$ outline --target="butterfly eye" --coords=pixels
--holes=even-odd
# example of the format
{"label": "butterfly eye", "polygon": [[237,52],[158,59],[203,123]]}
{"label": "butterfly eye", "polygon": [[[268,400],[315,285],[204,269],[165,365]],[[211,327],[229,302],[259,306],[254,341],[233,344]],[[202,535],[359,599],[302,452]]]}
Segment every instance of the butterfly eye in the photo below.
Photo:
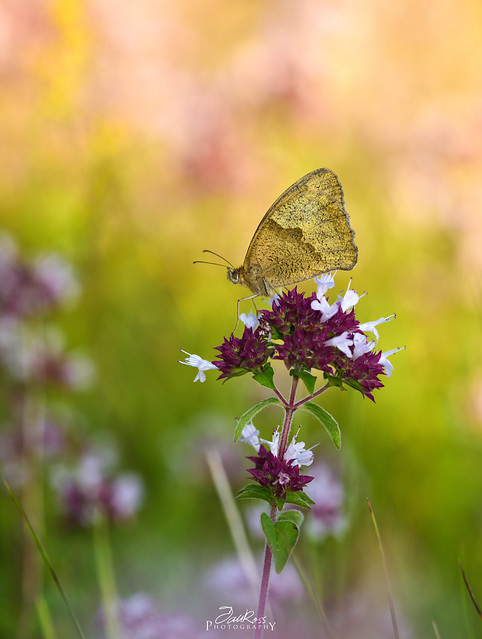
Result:
{"label": "butterfly eye", "polygon": [[232,269],[228,268],[227,270],[227,274],[228,280],[234,284],[238,284],[239,282],[239,274],[238,269]]}

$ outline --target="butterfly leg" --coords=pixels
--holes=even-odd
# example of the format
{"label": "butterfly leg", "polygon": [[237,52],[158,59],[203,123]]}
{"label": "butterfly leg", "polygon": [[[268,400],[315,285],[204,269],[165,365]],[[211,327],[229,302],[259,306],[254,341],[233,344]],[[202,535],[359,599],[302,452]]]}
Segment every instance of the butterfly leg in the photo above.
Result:
{"label": "butterfly leg", "polygon": [[[239,323],[239,308],[240,302],[247,301],[255,298],[259,295],[257,294],[253,294],[244,298],[241,298],[237,300],[237,319],[235,327],[233,331],[233,333],[235,332]],[[256,311],[257,311],[256,305],[254,303],[255,307]]]}

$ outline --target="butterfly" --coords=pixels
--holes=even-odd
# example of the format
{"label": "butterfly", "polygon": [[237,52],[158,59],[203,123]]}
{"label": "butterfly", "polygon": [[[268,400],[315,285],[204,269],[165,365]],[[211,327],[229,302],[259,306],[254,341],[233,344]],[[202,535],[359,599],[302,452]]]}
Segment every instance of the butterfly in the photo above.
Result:
{"label": "butterfly", "polygon": [[227,262],[227,274],[230,282],[246,286],[252,293],[251,297],[273,295],[278,288],[304,281],[336,269],[349,270],[356,265],[358,249],[354,242],[354,232],[350,225],[350,219],[345,207],[343,188],[336,174],[328,168],[319,168],[305,175],[283,192],[267,211],[255,232],[247,250],[243,264],[237,268],[213,251],[203,251],[213,254]]}

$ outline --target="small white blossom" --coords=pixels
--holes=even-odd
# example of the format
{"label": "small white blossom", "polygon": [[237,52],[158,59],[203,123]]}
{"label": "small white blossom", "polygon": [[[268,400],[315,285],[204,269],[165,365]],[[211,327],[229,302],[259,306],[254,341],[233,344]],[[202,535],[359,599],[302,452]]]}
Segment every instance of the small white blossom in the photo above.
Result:
{"label": "small white blossom", "polygon": [[291,442],[286,450],[284,457],[285,461],[294,460],[294,465],[301,466],[310,466],[313,462],[314,454],[311,449],[305,450],[305,442],[296,442],[299,432],[295,435],[294,435]]}
{"label": "small white blossom", "polygon": [[334,279],[334,275],[337,273],[329,272],[323,274],[318,277],[315,277],[314,280],[317,285],[317,296],[319,300],[324,296],[329,289],[334,287],[335,284]]}
{"label": "small white blossom", "polygon": [[203,359],[199,356],[195,354],[191,354],[181,349],[181,353],[182,352],[189,356],[184,361],[178,360],[180,363],[188,365],[193,367],[198,368],[198,372],[194,380],[195,383],[198,379],[201,383],[206,380],[206,376],[204,371],[209,370],[218,369],[212,362]]}
{"label": "small white blossom", "polygon": [[349,310],[356,305],[361,298],[367,293],[360,295],[355,291],[350,289],[351,279],[350,280],[347,290],[344,295],[339,297],[339,301],[341,306],[342,311],[345,312]]}
{"label": "small white blossom", "polygon": [[274,456],[278,456],[280,439],[280,434],[279,430],[279,426],[274,430],[273,435],[273,437],[271,441],[261,439],[261,442],[268,444],[270,451]]}
{"label": "small white blossom", "polygon": [[404,349],[406,347],[399,347],[389,351],[383,352],[378,362],[383,365],[385,370],[385,376],[390,377],[394,367],[392,363],[387,358],[399,351]]}
{"label": "small white blossom", "polygon": [[379,338],[379,334],[375,327],[385,322],[387,322],[395,318],[395,313],[387,317],[383,317],[377,320],[363,323],[359,325],[359,329],[365,332],[370,332],[374,334],[377,342]]}
{"label": "small white blossom", "polygon": [[325,345],[332,346],[337,348],[344,353],[347,357],[352,358],[352,352],[350,347],[353,346],[354,341],[352,334],[345,331],[341,334],[330,339],[325,342]]}
{"label": "small white blossom", "polygon": [[279,305],[280,295],[280,293],[276,292],[269,298],[269,305],[271,308],[274,302],[275,304],[275,301],[277,305]]}
{"label": "small white blossom", "polygon": [[323,295],[316,300],[312,301],[311,306],[312,310],[319,310],[321,313],[321,322],[325,322],[335,315],[338,310],[339,306],[339,302],[337,300],[334,304],[330,305],[326,298]]}
{"label": "small white blossom", "polygon": [[372,341],[368,342],[366,336],[363,334],[355,333],[353,337],[353,352],[352,356],[353,360],[355,360],[362,355],[372,350],[376,342]]}
{"label": "small white blossom", "polygon": [[250,444],[258,451],[260,444],[259,435],[260,431],[256,429],[252,422],[247,423],[243,429],[239,438],[239,441]]}
{"label": "small white blossom", "polygon": [[243,313],[239,315],[239,319],[244,323],[247,328],[250,328],[254,330],[259,324],[258,318],[256,314],[251,313],[247,314]]}
{"label": "small white blossom", "polygon": [[[307,450],[305,448],[305,442],[296,442],[299,432],[293,437],[283,456],[286,461],[294,460],[295,465],[299,466],[304,465],[309,466],[313,460],[313,454],[311,449]],[[278,456],[280,441],[280,429],[279,425],[273,433],[273,439],[270,441],[262,439],[260,441],[268,445],[271,453],[275,456]]]}

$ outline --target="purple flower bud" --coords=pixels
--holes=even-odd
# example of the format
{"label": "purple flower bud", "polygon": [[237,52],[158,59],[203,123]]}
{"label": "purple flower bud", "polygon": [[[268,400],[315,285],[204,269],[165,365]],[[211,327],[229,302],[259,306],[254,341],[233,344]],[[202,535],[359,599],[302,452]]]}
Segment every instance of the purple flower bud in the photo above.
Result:
{"label": "purple flower bud", "polygon": [[233,333],[229,338],[225,338],[221,346],[216,347],[220,352],[213,364],[222,372],[218,379],[227,379],[250,372],[259,372],[267,361],[270,353],[265,336],[259,327],[255,329],[245,327],[243,334],[241,338],[235,337]]}

